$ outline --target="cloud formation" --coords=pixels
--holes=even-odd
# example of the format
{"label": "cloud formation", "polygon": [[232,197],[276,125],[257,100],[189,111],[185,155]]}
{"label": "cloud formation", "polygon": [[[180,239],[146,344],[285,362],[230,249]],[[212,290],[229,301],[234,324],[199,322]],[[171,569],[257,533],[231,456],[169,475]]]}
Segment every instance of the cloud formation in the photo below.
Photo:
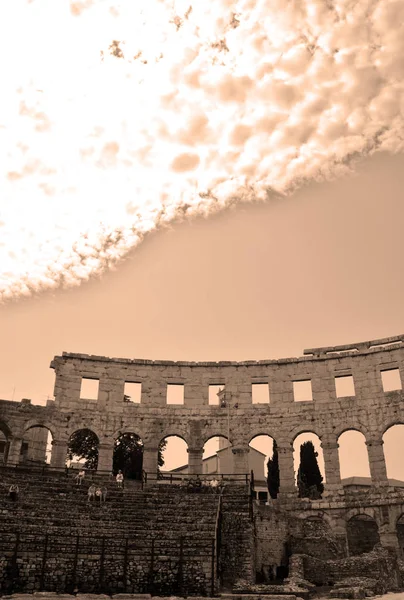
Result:
{"label": "cloud formation", "polygon": [[381,150],[400,153],[404,148],[404,0],[230,0],[203,2],[192,0],[130,0],[33,1],[15,0],[0,8],[0,40],[2,92],[0,120],[0,299],[5,300],[61,285],[75,285],[114,264],[152,230],[179,217],[212,213],[240,200],[265,200],[269,193],[288,194],[304,182],[334,178],[348,171],[354,159]]}

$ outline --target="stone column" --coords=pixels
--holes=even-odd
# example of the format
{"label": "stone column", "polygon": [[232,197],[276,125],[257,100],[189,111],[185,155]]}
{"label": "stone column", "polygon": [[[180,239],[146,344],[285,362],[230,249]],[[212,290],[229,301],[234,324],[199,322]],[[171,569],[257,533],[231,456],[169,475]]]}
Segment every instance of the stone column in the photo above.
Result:
{"label": "stone column", "polygon": [[7,466],[15,466],[19,464],[21,450],[22,444],[23,439],[16,437],[11,438],[9,450],[7,460]]}
{"label": "stone column", "polygon": [[395,549],[398,555],[400,551],[400,547],[396,530],[392,531],[387,531],[379,530],[380,544],[385,548]]}
{"label": "stone column", "polygon": [[240,446],[231,447],[233,458],[233,468],[234,474],[249,474],[250,471],[248,458],[249,452],[249,447]]}
{"label": "stone column", "polygon": [[50,463],[51,467],[63,469],[66,463],[67,449],[67,441],[59,441],[53,440],[52,443],[51,461]]}
{"label": "stone column", "polygon": [[321,442],[321,447],[323,452],[325,471],[325,477],[326,481],[325,490],[335,489],[342,486],[341,485],[339,454],[338,450],[339,444],[335,441],[329,441],[325,440]]}
{"label": "stone column", "polygon": [[143,453],[143,470],[150,474],[150,475],[154,474],[154,478],[158,468],[158,447],[152,447],[144,446]]}
{"label": "stone column", "polygon": [[297,494],[295,479],[293,455],[293,445],[290,443],[286,444],[281,444],[277,446],[279,467],[280,483],[280,494],[292,493]]}
{"label": "stone column", "polygon": [[198,448],[187,448],[188,456],[188,473],[191,474],[198,474],[196,473],[202,474],[202,462],[203,448],[198,447]]}
{"label": "stone column", "polygon": [[98,449],[98,462],[97,471],[103,471],[111,473],[112,472],[113,458],[114,448],[114,444],[108,443],[102,443],[104,444],[99,444]]}
{"label": "stone column", "polygon": [[383,448],[383,440],[379,439],[372,439],[366,441],[368,451],[370,471],[371,475],[372,483],[380,485],[388,485],[387,473],[384,453]]}

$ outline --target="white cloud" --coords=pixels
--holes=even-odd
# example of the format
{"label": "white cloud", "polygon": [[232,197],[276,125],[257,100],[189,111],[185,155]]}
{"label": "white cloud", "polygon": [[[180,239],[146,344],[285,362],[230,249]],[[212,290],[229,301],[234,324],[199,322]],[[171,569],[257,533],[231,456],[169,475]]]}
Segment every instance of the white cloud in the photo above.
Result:
{"label": "white cloud", "polygon": [[399,152],[404,148],[404,0],[302,0],[296,4],[285,0],[217,0],[208,3],[191,0],[122,0],[118,5],[110,0],[37,0],[30,2],[15,0],[0,9],[0,53],[9,59],[1,64],[2,98],[0,113],[0,299],[9,299],[59,285],[75,285],[115,263],[151,230],[184,215],[209,214],[241,199],[266,198],[269,190],[285,195],[307,181],[337,177],[348,170],[353,159],[380,150]]}

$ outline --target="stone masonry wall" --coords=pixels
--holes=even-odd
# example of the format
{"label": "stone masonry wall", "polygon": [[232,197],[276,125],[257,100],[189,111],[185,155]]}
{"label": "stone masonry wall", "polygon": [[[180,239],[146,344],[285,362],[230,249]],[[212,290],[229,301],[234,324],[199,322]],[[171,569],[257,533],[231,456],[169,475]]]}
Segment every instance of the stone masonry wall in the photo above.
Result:
{"label": "stone masonry wall", "polygon": [[355,577],[363,577],[375,579],[381,583],[383,587],[383,592],[397,590],[401,585],[398,575],[399,571],[397,557],[386,549],[376,548],[372,552],[359,556],[347,558],[324,561],[310,556],[304,556],[304,577],[309,581],[318,585],[330,585],[348,578]]}
{"label": "stone masonry wall", "polygon": [[289,550],[288,546],[289,540],[289,535],[290,521],[293,517],[284,512],[275,509],[269,506],[254,505],[254,523],[255,537],[256,559],[256,573],[265,577],[276,575],[276,567],[283,565],[287,566]]}
{"label": "stone masonry wall", "polygon": [[349,551],[350,555],[358,555],[369,552],[378,544],[380,540],[377,523],[368,517],[366,518],[361,518],[354,518],[349,521],[347,525],[347,538]]}
{"label": "stone masonry wall", "polygon": [[[230,434],[237,472],[246,473],[250,439],[258,435],[267,434],[277,440],[279,454],[281,493],[295,492],[292,443],[298,434],[307,430],[319,435],[324,455],[327,486],[339,485],[338,436],[349,428],[363,432],[367,444],[371,475],[374,483],[387,482],[387,476],[382,444],[383,433],[391,425],[404,421],[403,389],[389,392],[383,390],[381,372],[387,369],[398,369],[403,381],[404,361],[404,335],[393,338],[338,347],[307,350],[302,358],[237,362],[184,362],[119,359],[68,353],[55,357],[51,364],[56,373],[55,400],[45,407],[0,400],[0,427],[10,443],[8,464],[18,463],[22,437],[29,428],[38,425],[47,427],[53,435],[52,466],[63,468],[69,436],[78,429],[90,428],[99,438],[99,470],[111,470],[114,442],[121,433],[130,432],[138,434],[144,442],[144,469],[149,472],[156,471],[158,443],[167,435],[178,435],[188,443],[190,470],[201,470],[203,444],[213,436]],[[355,396],[336,398],[335,377],[353,375]],[[295,402],[292,384],[302,380],[311,380],[312,400]],[[252,404],[252,387],[253,383],[268,383],[270,395],[270,404]],[[98,379],[99,383],[98,398],[93,401],[80,397],[82,378]],[[209,384],[224,384],[226,407],[208,405]],[[141,383],[141,402],[137,403],[123,401],[125,381]],[[168,384],[182,384],[184,388],[184,404],[167,405],[167,388]]]}
{"label": "stone masonry wall", "polygon": [[252,583],[255,579],[255,555],[253,531],[253,526],[249,506],[248,490],[238,487],[235,494],[228,493],[231,489],[230,487],[223,497],[221,525],[221,536],[220,563],[219,567],[220,579],[223,589],[230,589],[237,580],[246,580]]}

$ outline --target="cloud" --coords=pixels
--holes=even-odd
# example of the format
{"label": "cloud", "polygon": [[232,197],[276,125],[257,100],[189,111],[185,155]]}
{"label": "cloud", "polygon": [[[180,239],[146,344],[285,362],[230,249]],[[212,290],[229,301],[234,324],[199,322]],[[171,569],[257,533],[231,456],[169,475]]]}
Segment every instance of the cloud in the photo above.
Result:
{"label": "cloud", "polygon": [[114,265],[149,232],[176,219],[201,214],[208,215],[240,201],[266,199],[269,194],[287,195],[305,182],[336,178],[351,169],[358,158],[380,151],[400,152],[404,151],[404,0],[302,0],[296,3],[285,0],[218,0],[209,3],[192,0],[121,0],[118,8],[112,0],[81,0],[61,2],[15,0],[5,8],[0,6],[0,53],[12,57],[1,65],[2,99],[0,114],[0,300],[12,299],[57,286],[76,285]]}

